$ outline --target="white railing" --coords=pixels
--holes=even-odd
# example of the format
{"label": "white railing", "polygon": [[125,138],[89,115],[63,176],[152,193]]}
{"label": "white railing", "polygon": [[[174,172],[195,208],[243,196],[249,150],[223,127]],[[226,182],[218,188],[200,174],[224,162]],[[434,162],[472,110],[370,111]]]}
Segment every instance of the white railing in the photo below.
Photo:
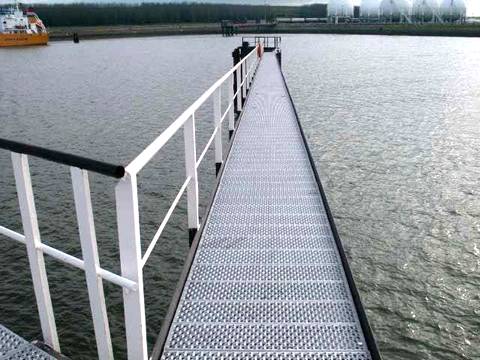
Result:
{"label": "white railing", "polygon": [[[23,226],[24,235],[0,226],[0,234],[26,245],[43,335],[44,342],[60,353],[60,348],[44,260],[45,254],[84,271],[92,314],[99,359],[113,359],[113,354],[102,280],[106,280],[123,288],[124,310],[128,359],[148,359],[143,279],[143,268],[157,243],[180,199],[187,192],[187,210],[190,233],[194,233],[200,227],[199,216],[198,175],[197,170],[211,145],[214,144],[216,165],[223,163],[222,125],[228,117],[228,131],[235,130],[235,102],[238,110],[242,110],[242,103],[250,86],[260,61],[255,48],[204,93],[157,138],[126,167],[123,177],[118,181],[115,190],[121,269],[121,276],[100,267],[91,199],[88,171],[74,166],[70,168],[83,259],[79,259],[42,243],[40,235],[27,155],[23,153],[12,151],[11,155]],[[184,135],[186,176],[184,182],[144,254],[142,256],[137,188],[137,175],[182,127]],[[213,95],[214,130],[205,147],[197,159],[195,113]],[[225,83],[228,87],[228,106],[222,111],[222,87]],[[237,91],[234,93],[234,77],[237,84]]]}

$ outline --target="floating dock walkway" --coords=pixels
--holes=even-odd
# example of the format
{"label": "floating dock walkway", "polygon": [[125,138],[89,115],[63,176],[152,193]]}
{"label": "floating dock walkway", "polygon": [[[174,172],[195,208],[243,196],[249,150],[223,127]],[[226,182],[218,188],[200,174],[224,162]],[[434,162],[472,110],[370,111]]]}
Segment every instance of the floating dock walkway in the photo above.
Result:
{"label": "floating dock walkway", "polygon": [[[0,226],[0,234],[26,245],[42,330],[45,353],[16,338],[18,343],[44,359],[61,352],[44,260],[44,254],[85,272],[99,360],[112,360],[113,355],[103,281],[108,281],[122,287],[128,360],[381,360],[371,331],[302,129],[281,70],[280,37],[269,38],[255,38],[253,43],[245,43],[233,53],[235,66],[213,85],[128,165],[124,167],[7,140],[0,138],[0,147],[11,152],[24,235]],[[143,269],[176,207],[186,193],[189,232],[193,241],[182,276],[152,354],[148,354],[144,292]],[[70,166],[77,219],[82,251],[82,260],[43,243],[39,230],[28,160],[28,155]],[[179,131],[183,132],[185,151],[185,180],[148,247],[142,250],[139,213],[137,176]],[[121,275],[102,268],[97,247],[89,182],[89,171],[117,178],[115,193]],[[198,169],[211,145],[214,149],[218,182],[204,221],[199,216]],[[197,156],[195,113],[213,98],[214,130],[204,149]],[[5,355],[12,333],[0,326],[0,359],[16,359]],[[228,122],[228,132],[234,137],[225,157],[222,130]],[[228,106],[222,109],[222,94],[226,89]],[[262,47],[267,51],[260,57]],[[235,110],[240,114],[236,121]]]}
{"label": "floating dock walkway", "polygon": [[163,348],[162,359],[324,359],[365,360],[371,357],[319,187],[290,96],[274,52],[264,54],[247,99],[239,126],[194,258]]}

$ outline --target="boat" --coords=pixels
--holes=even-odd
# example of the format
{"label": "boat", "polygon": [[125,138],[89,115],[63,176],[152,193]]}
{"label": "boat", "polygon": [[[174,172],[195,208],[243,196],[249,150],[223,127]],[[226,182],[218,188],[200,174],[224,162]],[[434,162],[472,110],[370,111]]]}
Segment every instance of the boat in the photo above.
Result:
{"label": "boat", "polygon": [[39,45],[47,45],[49,40],[49,34],[44,24],[35,12],[31,8],[25,11],[21,10],[17,3],[16,7],[4,9],[0,9],[0,47],[20,46]]}

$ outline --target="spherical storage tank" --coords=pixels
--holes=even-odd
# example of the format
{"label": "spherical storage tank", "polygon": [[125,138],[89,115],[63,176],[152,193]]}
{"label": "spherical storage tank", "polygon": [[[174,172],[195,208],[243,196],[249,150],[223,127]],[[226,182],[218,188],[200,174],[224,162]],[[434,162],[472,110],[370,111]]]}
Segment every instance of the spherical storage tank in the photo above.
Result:
{"label": "spherical storage tank", "polygon": [[438,1],[436,0],[415,0],[413,4],[413,16],[418,19],[432,19],[434,15],[438,13],[438,7],[439,9]]}
{"label": "spherical storage tank", "polygon": [[409,0],[382,0],[380,7],[380,12],[382,16],[386,18],[390,18],[396,20],[400,19],[402,15],[405,16],[411,16],[412,4]]}
{"label": "spherical storage tank", "polygon": [[378,17],[379,13],[380,3],[381,0],[362,0],[361,2],[360,9],[361,17]]}
{"label": "spherical storage tank", "polygon": [[466,5],[464,0],[443,0],[440,7],[440,14],[444,20],[449,20],[454,21],[466,18]]}
{"label": "spherical storage tank", "polygon": [[353,15],[354,9],[353,0],[329,0],[328,5],[328,16],[348,16],[352,17]]}

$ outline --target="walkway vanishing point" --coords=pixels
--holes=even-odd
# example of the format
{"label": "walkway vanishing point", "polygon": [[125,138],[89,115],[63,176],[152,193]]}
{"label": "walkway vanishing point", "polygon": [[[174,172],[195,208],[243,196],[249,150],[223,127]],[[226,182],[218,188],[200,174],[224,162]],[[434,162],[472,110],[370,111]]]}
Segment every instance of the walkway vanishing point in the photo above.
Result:
{"label": "walkway vanishing point", "polygon": [[[357,291],[300,123],[281,70],[279,42],[277,37],[274,46],[269,46],[264,38],[256,38],[248,45],[244,43],[242,60],[224,80],[230,78],[229,107],[224,111],[220,110],[220,91],[215,87],[207,97],[213,94],[216,129],[207,147],[214,142],[219,173],[219,181],[204,223],[198,224],[198,188],[192,187],[196,182],[196,166],[202,160],[206,150],[198,158],[194,147],[191,159],[186,145],[187,180],[179,193],[188,192],[189,226],[194,239],[180,283],[153,351],[151,359],[174,360],[354,360],[381,359]],[[123,275],[96,274],[101,278],[114,282],[128,289],[124,294],[128,359],[147,359],[142,277],[138,262],[145,263],[153,247],[149,247],[142,257],[132,239],[138,239],[138,214],[135,210],[136,181],[121,182],[131,173],[137,173],[169,139],[165,137],[148,148],[122,172],[116,167],[104,168],[102,173],[122,179],[117,186],[117,214],[119,221],[119,237]],[[100,359],[112,358],[110,338],[100,334],[98,327],[109,330],[102,296],[94,297],[88,286]],[[75,164],[71,164],[76,203],[83,201],[84,208],[77,205],[78,212],[89,211],[86,171],[77,174]],[[229,153],[224,157],[218,146],[218,130],[227,118],[234,137]],[[182,120],[186,140],[194,134],[195,123],[189,121],[197,107]],[[266,50],[261,60],[256,58],[257,44],[263,44]],[[233,114],[234,106],[241,111],[237,129]],[[58,351],[47,330],[45,342]],[[82,245],[95,254],[95,248],[82,241]],[[84,265],[88,281],[88,250]],[[82,169],[98,171],[95,167],[83,165]],[[139,255],[132,260],[132,252]],[[159,235],[152,242],[154,247]],[[160,234],[166,222],[160,226]]]}

